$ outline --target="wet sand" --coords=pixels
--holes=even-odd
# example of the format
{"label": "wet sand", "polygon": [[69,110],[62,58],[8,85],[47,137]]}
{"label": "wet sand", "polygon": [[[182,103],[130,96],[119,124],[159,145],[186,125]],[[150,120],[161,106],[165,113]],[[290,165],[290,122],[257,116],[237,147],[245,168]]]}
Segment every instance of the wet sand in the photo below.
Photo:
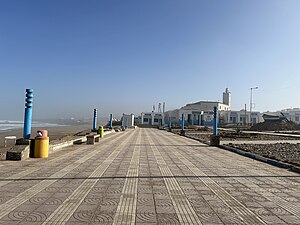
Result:
{"label": "wet sand", "polygon": [[[48,130],[48,134],[50,141],[56,140],[66,136],[73,135],[81,131],[87,130],[91,130],[92,126],[91,124],[81,124],[79,125],[72,125],[64,126],[52,127],[48,127],[32,128],[31,134],[31,138],[33,138],[36,136],[36,132],[41,129]],[[4,147],[4,137],[9,136],[15,136],[19,138],[23,137],[23,129],[15,129],[17,130],[4,131],[0,131],[0,148]]]}

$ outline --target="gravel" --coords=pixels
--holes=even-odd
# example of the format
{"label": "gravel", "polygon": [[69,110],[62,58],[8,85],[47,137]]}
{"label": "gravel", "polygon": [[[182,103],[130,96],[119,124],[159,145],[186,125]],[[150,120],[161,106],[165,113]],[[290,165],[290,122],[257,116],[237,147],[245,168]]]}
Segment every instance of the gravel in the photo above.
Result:
{"label": "gravel", "polygon": [[249,152],[263,156],[267,158],[274,159],[282,162],[289,163],[295,165],[300,166],[300,144],[281,143],[278,143],[274,144],[228,144],[228,146],[236,148]]}
{"label": "gravel", "polygon": [[250,129],[250,130],[257,131],[276,131],[293,130],[299,130],[300,128],[300,126],[299,125],[295,123],[290,121],[286,122],[282,121],[267,121],[253,125]]}
{"label": "gravel", "polygon": [[[231,143],[226,145],[228,146],[236,148],[262,156],[268,158],[295,165],[300,167],[300,144],[295,144],[289,143],[283,142],[285,143],[265,144],[237,144]],[[271,140],[299,140],[299,138],[293,137],[288,137],[272,135],[256,134],[242,133],[238,133],[226,132],[222,131],[219,133],[221,140],[232,141],[236,140],[240,141],[243,140],[247,141]],[[212,135],[212,131],[207,131],[203,130],[199,131],[186,129],[185,132],[185,136],[195,138],[204,142],[210,142],[210,136]],[[179,134],[181,129],[172,129],[172,132]]]}

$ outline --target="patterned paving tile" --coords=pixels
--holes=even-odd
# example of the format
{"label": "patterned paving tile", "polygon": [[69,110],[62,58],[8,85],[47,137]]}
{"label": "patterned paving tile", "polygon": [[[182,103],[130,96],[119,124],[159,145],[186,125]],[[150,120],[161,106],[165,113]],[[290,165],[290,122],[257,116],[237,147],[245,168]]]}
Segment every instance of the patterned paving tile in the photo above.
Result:
{"label": "patterned paving tile", "polygon": [[[113,137],[93,146],[76,146],[64,152],[58,152],[50,156],[48,160],[30,160],[19,163],[2,162],[7,166],[1,166],[0,177],[31,178],[39,177],[41,180],[32,180],[0,181],[0,212],[4,208],[8,213],[1,213],[0,224],[44,224],[61,205],[70,206],[70,217],[60,217],[59,220],[65,224],[116,224],[121,220],[126,224],[146,225],[163,224],[201,224],[205,225],[214,224],[252,224],[253,218],[257,217],[256,224],[299,224],[300,218],[300,177],[289,178],[283,176],[297,174],[256,161],[213,147],[209,147],[189,139],[163,131],[152,129],[137,129],[115,134]],[[101,175],[91,179],[87,179],[99,168],[106,168]],[[63,176],[47,180],[54,174],[62,174]],[[17,195],[20,201],[13,205],[13,200]],[[81,189],[82,183],[94,183]],[[116,150],[120,146],[113,158],[109,156]],[[91,156],[81,160],[87,153]],[[127,209],[122,211],[123,206]]]}

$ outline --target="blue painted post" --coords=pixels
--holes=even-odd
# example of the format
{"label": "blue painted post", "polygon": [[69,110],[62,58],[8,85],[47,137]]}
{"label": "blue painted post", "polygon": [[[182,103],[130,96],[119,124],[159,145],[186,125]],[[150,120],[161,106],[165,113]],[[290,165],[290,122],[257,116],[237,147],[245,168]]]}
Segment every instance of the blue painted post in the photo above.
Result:
{"label": "blue painted post", "polygon": [[169,127],[170,129],[172,125],[171,118],[172,117],[169,117]]}
{"label": "blue painted post", "polygon": [[123,112],[122,123],[122,127],[126,128],[125,127],[125,114]]}
{"label": "blue painted post", "polygon": [[95,131],[97,126],[97,109],[94,109],[93,120],[93,131]]}
{"label": "blue painted post", "polygon": [[199,113],[198,118],[198,125],[201,125],[201,115]]}
{"label": "blue painted post", "polygon": [[33,99],[33,90],[31,89],[26,89],[25,110],[24,124],[23,137],[25,139],[30,139],[31,132],[32,116],[32,109],[33,103],[32,105]]}
{"label": "blue painted post", "polygon": [[182,113],[181,127],[183,131],[184,129],[184,113]]}
{"label": "blue painted post", "polygon": [[110,114],[110,119],[109,126],[111,130],[112,128],[112,124],[113,114]]}
{"label": "blue painted post", "polygon": [[216,136],[218,135],[218,124],[217,120],[218,122],[217,113],[217,107],[214,107],[214,112],[213,127],[213,135]]}

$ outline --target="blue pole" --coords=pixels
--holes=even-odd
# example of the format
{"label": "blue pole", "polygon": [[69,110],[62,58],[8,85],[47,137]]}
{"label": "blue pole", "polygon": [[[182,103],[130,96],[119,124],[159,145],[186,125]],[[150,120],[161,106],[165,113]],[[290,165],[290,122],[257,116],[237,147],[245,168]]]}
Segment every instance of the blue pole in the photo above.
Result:
{"label": "blue pole", "polygon": [[112,124],[113,114],[110,114],[110,124],[109,122],[110,126],[109,124],[110,129],[112,129]]}
{"label": "blue pole", "polygon": [[182,113],[182,119],[181,124],[182,122],[181,127],[183,131],[184,129],[184,113]]}
{"label": "blue pole", "polygon": [[214,107],[214,112],[213,127],[213,135],[216,136],[218,135],[218,131],[217,126],[218,128],[217,119],[218,121],[217,114],[217,107]]}
{"label": "blue pole", "polygon": [[97,126],[97,109],[94,109],[93,123],[93,131],[95,131]]}
{"label": "blue pole", "polygon": [[198,118],[198,125],[201,125],[201,115],[199,113]]}
{"label": "blue pole", "polygon": [[171,117],[169,117],[169,127],[170,129],[172,125],[171,121]]}
{"label": "blue pole", "polygon": [[31,132],[32,116],[32,109],[33,103],[32,105],[33,99],[33,90],[31,89],[26,89],[25,110],[24,124],[23,137],[25,139],[30,139]]}

